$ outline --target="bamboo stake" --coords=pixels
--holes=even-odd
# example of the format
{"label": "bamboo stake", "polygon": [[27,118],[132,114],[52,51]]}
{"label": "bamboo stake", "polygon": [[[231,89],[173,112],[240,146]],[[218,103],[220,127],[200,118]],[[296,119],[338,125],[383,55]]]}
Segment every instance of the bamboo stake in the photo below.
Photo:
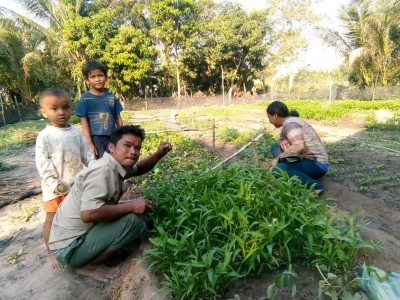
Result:
{"label": "bamboo stake", "polygon": [[386,150],[392,152],[399,154],[400,154],[400,151],[399,151],[385,147],[374,144],[370,144],[362,143],[368,147],[373,148],[378,148]]}
{"label": "bamboo stake", "polygon": [[176,132],[193,131],[207,131],[213,129],[211,128],[208,128],[204,129],[188,129],[172,130],[168,130],[152,131],[146,131],[146,134],[155,133],[161,133]]}
{"label": "bamboo stake", "polygon": [[214,166],[211,170],[214,170],[219,167],[224,163],[228,161],[234,157],[238,154],[245,150],[246,148],[254,142],[258,141],[264,134],[265,133],[261,133],[261,134],[257,136],[254,140],[248,143],[241,148],[236,152],[221,162]]}
{"label": "bamboo stake", "polygon": [[259,166],[259,159],[256,147],[256,143],[253,139],[252,143],[254,156],[254,157],[256,164],[256,166]]}
{"label": "bamboo stake", "polygon": [[215,137],[216,139],[215,134],[216,127],[215,122],[215,118],[213,119],[212,128],[212,148],[214,153],[215,151]]}

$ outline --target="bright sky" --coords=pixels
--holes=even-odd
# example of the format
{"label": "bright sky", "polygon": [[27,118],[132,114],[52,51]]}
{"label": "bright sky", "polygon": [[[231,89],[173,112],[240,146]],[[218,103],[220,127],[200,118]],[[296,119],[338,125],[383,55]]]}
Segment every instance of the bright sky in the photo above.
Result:
{"label": "bright sky", "polygon": [[7,8],[12,10],[18,13],[22,13],[21,14],[24,12],[21,8],[17,1],[13,0],[0,0],[0,5]]}
{"label": "bright sky", "polygon": [[[336,54],[334,50],[323,45],[320,40],[314,37],[311,33],[308,38],[309,42],[309,48],[298,63],[298,67],[306,66],[311,69],[316,69],[329,70],[338,66],[343,60]],[[337,17],[338,11],[342,5],[347,4],[350,0],[321,0],[319,4],[315,5],[316,10],[321,13],[325,13],[327,16],[325,20],[324,25],[331,27],[333,26],[338,27],[338,21]],[[266,5],[266,1],[260,0],[230,0],[240,3],[249,10],[264,8]],[[21,13],[22,11],[15,0],[0,0],[0,5],[14,10]],[[222,3],[223,0],[216,0]]]}
{"label": "bright sky", "polygon": [[[307,37],[309,44],[308,50],[302,56],[297,65],[297,69],[306,66],[311,69],[330,70],[335,68],[341,64],[343,60],[333,49],[323,45],[321,41],[310,33]],[[336,29],[340,32],[339,20],[337,19],[338,12],[342,5],[348,4],[350,0],[322,0],[314,6],[315,10],[320,13],[326,15],[326,20],[325,18],[322,26],[332,27]],[[266,1],[260,0],[231,0],[241,4],[249,10],[254,9],[266,8]],[[225,0],[217,0],[221,2]]]}

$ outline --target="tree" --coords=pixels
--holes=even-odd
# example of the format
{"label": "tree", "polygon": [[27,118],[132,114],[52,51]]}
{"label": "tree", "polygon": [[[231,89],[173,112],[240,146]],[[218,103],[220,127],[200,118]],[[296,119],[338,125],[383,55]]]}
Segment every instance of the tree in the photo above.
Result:
{"label": "tree", "polygon": [[109,86],[117,95],[138,94],[136,88],[140,83],[144,79],[148,76],[150,71],[153,70],[153,62],[156,57],[156,52],[151,42],[151,39],[138,29],[132,27],[131,25],[126,24],[118,29],[118,33],[112,38],[110,40],[102,56],[110,69],[110,77]]}
{"label": "tree", "polygon": [[367,86],[374,86],[378,83],[385,86],[392,82],[397,81],[396,77],[391,66],[398,66],[399,62],[398,57],[399,45],[400,5],[398,1],[382,0],[383,1],[361,0],[353,0],[349,5],[343,7],[339,15],[345,29],[344,36],[340,35],[339,33],[328,28],[320,28],[320,35],[325,43],[335,48],[343,57],[347,58],[350,71],[350,80],[355,84],[362,87]]}
{"label": "tree", "polygon": [[39,48],[43,40],[43,36],[38,32],[26,27],[15,23],[9,19],[0,19],[1,26],[0,33],[0,85],[6,88],[10,92],[7,94],[18,94],[22,96],[25,101],[34,101],[34,98],[46,82],[42,60],[43,56]]}
{"label": "tree", "polygon": [[[192,48],[185,49],[185,55],[186,61],[192,61],[192,66],[197,62],[197,78],[212,78],[211,83],[218,82],[222,84],[215,86],[209,84],[214,90],[214,92],[224,92],[225,84],[229,89],[230,95],[234,89],[241,89],[242,85],[245,91],[249,80],[255,79],[257,71],[264,68],[263,59],[267,52],[267,47],[264,42],[266,34],[270,27],[268,19],[268,15],[267,11],[261,10],[248,13],[239,5],[234,3],[226,3],[218,7],[213,14],[209,13],[205,23],[200,27],[197,46],[196,48],[201,49],[195,57]],[[190,59],[194,57],[197,59]]]}
{"label": "tree", "polygon": [[270,21],[272,24],[272,29],[266,39],[269,46],[269,52],[265,59],[267,65],[265,71],[260,74],[264,82],[269,84],[271,88],[271,94],[277,72],[283,69],[287,69],[290,73],[294,74],[295,70],[292,64],[298,60],[301,52],[305,50],[308,44],[306,39],[303,33],[314,26],[319,17],[314,12],[311,5],[318,0],[288,0],[284,1],[278,0],[267,0],[267,8],[270,12]]}
{"label": "tree", "polygon": [[[167,82],[167,74],[171,68],[171,63],[175,64],[175,70],[178,96],[181,96],[181,83],[180,79],[181,65],[181,61],[180,54],[185,43],[185,41],[197,32],[198,20],[198,12],[195,0],[154,0],[149,3],[148,7],[151,23],[151,33],[155,40],[155,44],[160,47],[162,66],[165,75],[164,76]],[[173,61],[169,61],[171,57]]]}

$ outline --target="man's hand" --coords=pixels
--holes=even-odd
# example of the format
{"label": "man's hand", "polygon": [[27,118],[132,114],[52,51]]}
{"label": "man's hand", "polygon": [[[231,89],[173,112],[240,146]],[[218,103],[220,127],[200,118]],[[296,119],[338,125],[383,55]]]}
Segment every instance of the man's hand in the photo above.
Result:
{"label": "man's hand", "polygon": [[168,142],[161,142],[157,150],[157,153],[162,156],[164,156],[169,152],[172,150],[172,145]]}
{"label": "man's hand", "polygon": [[100,208],[89,210],[81,211],[80,215],[83,222],[86,223],[94,223],[111,221],[119,218],[127,214],[131,214],[132,213],[140,215],[145,213],[151,210],[153,205],[151,200],[147,200],[142,198],[137,199],[117,204],[103,204]]}
{"label": "man's hand", "polygon": [[128,201],[121,205],[127,205],[129,206],[132,213],[139,214],[143,214],[151,210],[153,205],[152,202],[152,201],[144,199],[135,199],[137,200]]}

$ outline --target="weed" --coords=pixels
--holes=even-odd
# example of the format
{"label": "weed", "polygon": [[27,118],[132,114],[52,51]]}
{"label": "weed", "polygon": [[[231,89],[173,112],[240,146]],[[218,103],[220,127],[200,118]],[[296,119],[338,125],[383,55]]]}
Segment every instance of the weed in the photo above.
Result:
{"label": "weed", "polygon": [[239,136],[240,135],[238,130],[235,128],[225,128],[218,134],[219,138],[226,142],[232,142],[236,140]]}
{"label": "weed", "polygon": [[37,213],[38,208],[36,207],[29,207],[21,210],[17,216],[13,217],[16,221],[21,222],[29,222],[33,216]]}
{"label": "weed", "polygon": [[22,249],[21,249],[17,252],[15,252],[9,255],[8,259],[11,264],[16,264],[19,258],[24,254]]}
{"label": "weed", "polygon": [[360,291],[360,282],[364,280],[363,278],[356,277],[347,282],[344,281],[342,277],[331,273],[324,275],[322,271],[326,271],[326,267],[323,265],[319,266],[317,263],[316,267],[320,274],[322,278],[319,282],[318,299],[324,299],[324,295],[328,296],[332,299],[342,299],[346,300],[357,299],[364,299],[366,298],[361,298],[364,293]]}
{"label": "weed", "polygon": [[275,278],[274,283],[268,286],[267,292],[267,296],[260,299],[261,300],[265,300],[269,299],[273,300],[278,293],[280,288],[289,288],[291,292],[291,297],[294,297],[296,293],[296,287],[295,280],[296,280],[298,276],[296,272],[294,272],[293,267],[292,265],[289,265],[289,269],[284,271],[284,272]]}

